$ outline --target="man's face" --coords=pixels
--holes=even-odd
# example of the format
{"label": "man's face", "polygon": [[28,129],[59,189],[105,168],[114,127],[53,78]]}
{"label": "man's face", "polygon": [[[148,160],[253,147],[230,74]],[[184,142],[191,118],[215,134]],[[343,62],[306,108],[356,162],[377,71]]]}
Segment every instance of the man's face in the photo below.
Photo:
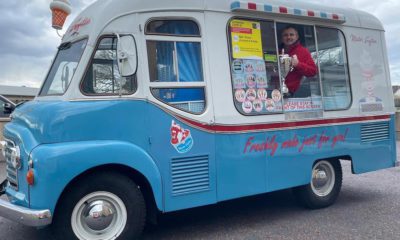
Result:
{"label": "man's face", "polygon": [[291,28],[284,30],[282,34],[282,42],[283,42],[285,46],[289,46],[295,43],[298,39],[298,34],[296,30],[292,28]]}

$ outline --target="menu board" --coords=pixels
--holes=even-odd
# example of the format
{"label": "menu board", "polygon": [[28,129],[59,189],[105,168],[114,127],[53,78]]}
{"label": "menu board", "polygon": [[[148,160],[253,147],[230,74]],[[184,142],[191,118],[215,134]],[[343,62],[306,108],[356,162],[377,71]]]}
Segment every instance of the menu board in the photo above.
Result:
{"label": "menu board", "polygon": [[268,84],[270,76],[267,73],[264,60],[237,59],[232,62],[232,75],[234,94],[236,105],[241,106],[242,111],[247,114],[255,114],[260,113],[282,111],[281,94],[279,90],[275,89],[268,94]]}
{"label": "menu board", "polygon": [[261,35],[260,22],[241,20],[232,20],[230,24],[231,30],[232,47],[233,59],[263,59],[263,55]]}

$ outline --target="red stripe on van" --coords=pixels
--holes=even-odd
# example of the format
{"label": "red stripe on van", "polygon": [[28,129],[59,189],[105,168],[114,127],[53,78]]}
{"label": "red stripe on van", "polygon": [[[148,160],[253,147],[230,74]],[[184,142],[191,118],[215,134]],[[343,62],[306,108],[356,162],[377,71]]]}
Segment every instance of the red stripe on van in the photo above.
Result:
{"label": "red stripe on van", "polygon": [[315,15],[314,11],[307,11],[308,16],[314,17]]}
{"label": "red stripe on van", "polygon": [[332,18],[336,20],[339,20],[339,16],[336,14],[332,14]]}
{"label": "red stripe on van", "polygon": [[322,119],[299,121],[288,122],[268,123],[257,124],[241,125],[210,125],[192,120],[184,117],[176,116],[179,120],[193,127],[201,129],[207,131],[227,133],[232,133],[249,132],[271,130],[282,130],[295,128],[306,127],[314,127],[322,125],[337,124],[343,124],[347,123],[349,124],[359,122],[371,121],[378,120],[389,120],[391,115],[379,115],[375,116],[352,117],[344,118],[326,119]]}

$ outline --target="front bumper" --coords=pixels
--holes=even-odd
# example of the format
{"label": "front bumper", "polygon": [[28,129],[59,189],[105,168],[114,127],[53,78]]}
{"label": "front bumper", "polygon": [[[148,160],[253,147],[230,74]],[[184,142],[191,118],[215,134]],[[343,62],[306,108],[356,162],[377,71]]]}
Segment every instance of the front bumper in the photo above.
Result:
{"label": "front bumper", "polygon": [[[52,220],[52,216],[50,210],[46,209],[47,210],[34,210],[27,208],[15,205],[4,199],[0,199],[0,216],[8,219],[28,226],[39,227],[45,226],[51,224]],[[5,193],[5,188],[7,184],[7,179],[0,184],[0,196]]]}

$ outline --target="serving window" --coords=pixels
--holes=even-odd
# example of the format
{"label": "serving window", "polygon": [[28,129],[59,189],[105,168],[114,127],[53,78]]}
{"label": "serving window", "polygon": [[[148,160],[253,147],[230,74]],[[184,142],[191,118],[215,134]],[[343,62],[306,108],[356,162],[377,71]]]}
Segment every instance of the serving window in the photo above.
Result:
{"label": "serving window", "polygon": [[205,108],[205,87],[203,74],[200,31],[198,25],[194,21],[188,20],[162,20],[158,19],[149,22],[146,27],[146,40],[151,92],[155,98],[162,102],[181,110],[195,114],[199,114],[203,112]]}
{"label": "serving window", "polygon": [[338,110],[348,108],[351,101],[351,96],[344,41],[344,37],[339,30],[313,26],[260,20],[238,19],[232,19],[228,25],[228,31],[230,52],[232,84],[234,103],[238,111],[244,115],[276,114],[283,113],[289,118],[293,118],[321,117],[323,110]]}

